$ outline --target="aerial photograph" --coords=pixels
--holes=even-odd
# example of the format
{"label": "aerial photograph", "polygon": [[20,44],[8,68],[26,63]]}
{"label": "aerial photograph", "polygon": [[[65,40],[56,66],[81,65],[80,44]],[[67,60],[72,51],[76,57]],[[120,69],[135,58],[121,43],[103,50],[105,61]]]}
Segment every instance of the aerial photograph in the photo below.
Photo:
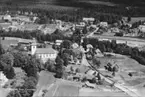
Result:
{"label": "aerial photograph", "polygon": [[145,97],[145,0],[0,0],[0,97]]}

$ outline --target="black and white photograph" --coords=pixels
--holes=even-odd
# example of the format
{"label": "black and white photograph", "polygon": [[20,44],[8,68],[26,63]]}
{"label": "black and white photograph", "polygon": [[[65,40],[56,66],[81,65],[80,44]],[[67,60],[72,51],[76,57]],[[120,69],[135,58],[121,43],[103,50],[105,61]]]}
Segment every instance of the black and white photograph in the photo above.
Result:
{"label": "black and white photograph", "polygon": [[0,0],[0,97],[145,97],[145,0]]}

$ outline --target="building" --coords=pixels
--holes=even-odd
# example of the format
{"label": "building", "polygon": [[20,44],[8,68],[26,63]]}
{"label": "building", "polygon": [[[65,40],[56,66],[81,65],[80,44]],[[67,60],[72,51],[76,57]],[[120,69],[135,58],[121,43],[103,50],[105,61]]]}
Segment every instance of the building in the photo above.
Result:
{"label": "building", "polygon": [[4,86],[6,83],[7,81],[8,83],[8,80],[5,75],[4,75],[2,71],[0,71],[0,86]]}
{"label": "building", "polygon": [[64,40],[56,40],[55,43],[55,45],[60,46],[63,41]]}
{"label": "building", "polygon": [[100,26],[103,27],[108,27],[108,23],[106,22],[100,22]]}
{"label": "building", "polygon": [[138,27],[141,32],[145,32],[145,25],[139,25],[139,27]]}
{"label": "building", "polygon": [[12,17],[9,15],[5,15],[3,18],[3,20],[8,21],[12,21]]}
{"label": "building", "polygon": [[57,56],[58,52],[52,48],[51,47],[49,48],[37,48],[37,43],[32,43],[31,46],[31,55],[36,55],[36,57],[40,59],[43,63],[47,62],[48,59],[53,60],[55,60]]}
{"label": "building", "polygon": [[94,22],[95,20],[95,18],[83,18],[83,21],[88,22]]}

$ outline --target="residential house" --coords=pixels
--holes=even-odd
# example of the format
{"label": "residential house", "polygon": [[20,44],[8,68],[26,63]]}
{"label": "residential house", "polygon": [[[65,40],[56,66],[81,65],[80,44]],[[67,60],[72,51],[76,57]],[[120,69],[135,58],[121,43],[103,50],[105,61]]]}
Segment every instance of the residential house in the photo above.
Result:
{"label": "residential house", "polygon": [[83,21],[88,22],[94,22],[95,20],[95,18],[88,18],[84,17],[83,20]]}
{"label": "residential house", "polygon": [[64,40],[56,40],[55,43],[55,45],[60,46],[63,41]]}
{"label": "residential house", "polygon": [[104,57],[104,56],[100,50],[101,49],[96,49],[95,52],[97,57]]}
{"label": "residential house", "polygon": [[0,85],[1,87],[5,85],[8,81],[8,80],[5,75],[4,75],[2,71],[0,71]]}
{"label": "residential house", "polygon": [[8,21],[12,21],[12,19],[11,15],[5,15],[3,18],[3,20]]}
{"label": "residential house", "polygon": [[73,43],[72,46],[73,49],[75,49],[79,47],[79,45],[77,43]]}
{"label": "residential house", "polygon": [[108,27],[108,23],[106,22],[100,22],[100,26],[103,27]]}
{"label": "residential house", "polygon": [[37,48],[37,43],[32,43],[31,46],[31,55],[36,55],[36,57],[40,59],[43,63],[47,62],[48,59],[53,60],[55,60],[57,56],[58,52],[52,48]]}
{"label": "residential house", "polygon": [[112,29],[111,27],[111,32],[114,33],[119,33],[120,32],[119,28],[115,27],[113,27]]}
{"label": "residential house", "polygon": [[138,27],[141,32],[145,32],[145,25],[139,25],[139,27]]}

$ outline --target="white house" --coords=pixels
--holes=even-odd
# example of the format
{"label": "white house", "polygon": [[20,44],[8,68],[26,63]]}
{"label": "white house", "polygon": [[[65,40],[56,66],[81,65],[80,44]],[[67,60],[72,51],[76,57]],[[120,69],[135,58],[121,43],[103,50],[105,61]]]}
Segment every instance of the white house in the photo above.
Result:
{"label": "white house", "polygon": [[55,43],[57,46],[60,46],[63,41],[64,40],[56,40]]}
{"label": "white house", "polygon": [[0,71],[0,86],[4,86],[6,83],[7,81],[8,83],[8,80],[4,74],[2,74],[4,73]]}
{"label": "white house", "polygon": [[9,15],[6,15],[2,18],[5,20],[11,21],[12,19],[13,18]]}
{"label": "white house", "polygon": [[108,27],[108,23],[106,22],[100,22],[100,26],[103,27]]}
{"label": "white house", "polygon": [[139,27],[138,27],[141,32],[145,32],[145,25],[139,25]]}
{"label": "white house", "polygon": [[95,21],[95,18],[85,18],[84,16],[83,21],[88,22],[88,21],[93,22]]}
{"label": "white house", "polygon": [[32,43],[31,48],[31,53],[32,55],[36,55],[36,57],[40,59],[43,63],[47,62],[48,59],[53,60],[55,60],[57,56],[58,52],[52,48],[37,48],[37,43]]}

